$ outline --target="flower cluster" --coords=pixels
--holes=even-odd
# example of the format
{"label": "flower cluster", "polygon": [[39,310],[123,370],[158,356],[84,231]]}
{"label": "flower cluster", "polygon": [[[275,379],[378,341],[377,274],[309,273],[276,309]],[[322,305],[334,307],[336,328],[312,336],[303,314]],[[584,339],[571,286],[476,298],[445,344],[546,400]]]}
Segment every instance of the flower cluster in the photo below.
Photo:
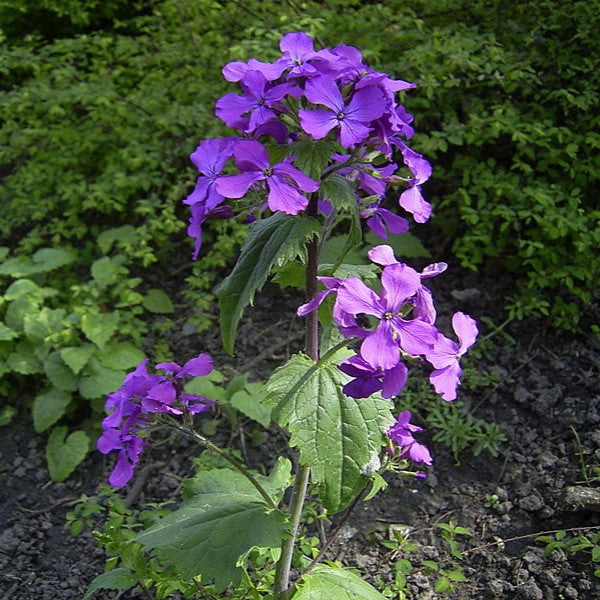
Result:
{"label": "flower cluster", "polygon": [[[202,241],[202,226],[210,218],[230,218],[237,212],[253,219],[253,213],[268,209],[294,215],[304,210],[308,204],[306,193],[316,192],[321,184],[294,166],[296,141],[329,139],[335,149],[322,174],[335,172],[353,182],[360,214],[377,236],[387,239],[388,231],[396,234],[408,231],[408,222],[382,206],[388,187],[400,184],[405,188],[398,198],[399,205],[421,224],[430,217],[431,207],[421,194],[421,186],[431,175],[431,167],[423,157],[408,147],[406,142],[413,134],[412,117],[395,99],[396,92],[415,88],[414,84],[396,79],[367,67],[358,48],[342,45],[331,49],[315,50],[312,39],[304,32],[286,34],[280,41],[281,57],[271,64],[255,60],[229,63],[222,71],[226,80],[239,83],[242,94],[230,92],[216,102],[216,115],[239,133],[235,137],[210,139],[201,143],[190,157],[200,173],[195,190],[183,201],[190,206],[191,218],[187,233],[195,239],[194,258],[198,256]],[[235,212],[228,202],[246,197],[250,193],[252,206],[242,201]],[[401,167],[391,159],[395,149],[401,160]],[[226,174],[230,160],[239,172]],[[268,153],[275,146],[278,150],[271,155],[284,158],[271,160]],[[322,205],[326,205],[327,198],[320,198]]]}
{"label": "flower cluster", "polygon": [[181,366],[174,362],[158,363],[156,369],[164,371],[165,375],[149,373],[147,369],[148,359],[144,359],[125,379],[123,385],[115,392],[108,395],[105,407],[107,411],[112,411],[102,422],[103,432],[97,443],[98,450],[105,454],[118,450],[117,462],[108,482],[115,487],[123,487],[131,478],[145,444],[143,437],[145,428],[149,425],[153,414],[160,413],[174,415],[192,415],[208,410],[215,402],[198,395],[183,393],[181,384],[184,377],[189,376],[194,377],[208,375],[213,369],[213,361],[207,354],[201,354]]}
{"label": "flower cluster", "polygon": [[[459,358],[474,344],[478,331],[475,321],[461,312],[455,313],[452,320],[454,329],[459,339],[459,345],[440,333],[435,326],[436,314],[430,290],[423,284],[423,280],[444,272],[446,263],[436,263],[428,266],[420,273],[403,263],[396,261],[391,246],[381,245],[370,250],[369,257],[373,262],[383,267],[381,274],[382,291],[379,295],[356,277],[341,278],[331,277],[318,277],[325,288],[310,301],[298,308],[298,316],[304,316],[315,310],[329,294],[337,294],[333,310],[333,318],[344,337],[361,339],[360,353],[343,362],[339,368],[354,379],[344,387],[344,392],[355,398],[366,397],[379,390],[385,398],[391,398],[399,394],[405,386],[408,374],[407,361],[426,360],[434,367],[429,380],[444,400],[455,400],[461,373]],[[370,318],[370,327],[361,324],[360,317]]]}
{"label": "flower cluster", "polygon": [[413,437],[413,433],[422,431],[421,427],[414,425],[410,423],[411,415],[410,411],[406,410],[399,414],[395,423],[387,432],[387,437],[401,449],[397,458],[407,458],[415,462],[421,462],[431,466],[432,458],[428,448],[424,445],[417,442]]}

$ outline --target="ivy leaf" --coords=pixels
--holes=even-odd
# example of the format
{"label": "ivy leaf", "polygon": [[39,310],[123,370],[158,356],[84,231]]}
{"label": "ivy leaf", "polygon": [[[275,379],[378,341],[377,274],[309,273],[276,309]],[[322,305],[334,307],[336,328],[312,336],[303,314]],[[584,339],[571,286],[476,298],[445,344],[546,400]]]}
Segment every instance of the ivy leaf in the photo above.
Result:
{"label": "ivy leaf", "polygon": [[101,349],[113,335],[117,328],[120,316],[118,311],[108,313],[84,314],[81,320],[81,328],[86,337]]}
{"label": "ivy leaf", "polygon": [[125,567],[119,567],[101,574],[94,578],[88,587],[83,597],[83,600],[89,600],[97,590],[101,589],[122,590],[126,590],[133,587],[137,584],[137,579],[131,571]]}
{"label": "ivy leaf", "polygon": [[170,298],[165,292],[159,289],[154,288],[149,290],[142,300],[142,305],[150,312],[160,314],[170,314],[174,312],[174,307]]}
{"label": "ivy leaf", "polygon": [[320,564],[313,571],[302,577],[301,581],[298,585],[297,591],[293,596],[293,600],[385,600],[384,596],[368,583],[350,570]]}
{"label": "ivy leaf", "polygon": [[213,581],[217,592],[221,592],[230,584],[238,584],[244,571],[236,563],[253,547],[278,548],[286,534],[286,517],[278,510],[270,510],[262,497],[240,473],[227,469],[216,469],[199,473],[194,479],[193,495],[186,500],[180,508],[137,536],[135,540],[150,549],[155,549],[162,560],[175,565],[187,579],[201,574],[203,582]]}
{"label": "ivy leaf", "polygon": [[34,399],[32,411],[34,427],[37,433],[41,433],[57,422],[64,414],[67,407],[71,400],[71,395],[67,392],[56,388],[52,388],[45,392],[41,393]]}
{"label": "ivy leaf", "polygon": [[67,433],[67,426],[60,426],[53,429],[49,437],[46,449],[46,455],[50,477],[55,482],[62,482],[72,473],[77,466],[86,456],[89,446],[89,437],[82,431],[76,431],[65,437]]}
{"label": "ivy leaf", "polygon": [[221,327],[224,349],[232,355],[237,327],[245,306],[253,303],[254,295],[265,283],[269,274],[273,268],[282,266],[297,256],[304,256],[304,245],[307,240],[320,235],[320,224],[314,219],[276,213],[269,218],[260,220],[252,224],[245,242],[242,247],[240,256],[230,275],[221,283],[217,290],[220,303]]}
{"label": "ivy leaf", "polygon": [[301,462],[311,468],[313,480],[320,484],[320,495],[325,507],[332,513],[342,510],[366,484],[377,463],[379,452],[384,442],[384,433],[393,423],[390,403],[377,395],[358,400],[346,396],[342,391],[343,386],[350,379],[335,366],[348,355],[348,350],[338,352],[327,360],[316,363],[303,354],[294,355],[288,363],[275,371],[267,383],[268,401],[277,404],[272,415],[283,426],[287,426],[291,434],[290,445],[299,447],[301,454]]}

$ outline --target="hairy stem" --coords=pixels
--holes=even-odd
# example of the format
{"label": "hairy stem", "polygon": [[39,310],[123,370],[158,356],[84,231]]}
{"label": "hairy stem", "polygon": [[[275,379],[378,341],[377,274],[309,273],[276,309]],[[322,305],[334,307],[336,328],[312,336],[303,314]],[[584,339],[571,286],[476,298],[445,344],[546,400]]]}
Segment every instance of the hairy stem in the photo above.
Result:
{"label": "hairy stem", "polygon": [[[294,548],[299,528],[302,511],[310,477],[310,468],[300,465],[296,473],[294,488],[290,504],[290,537],[282,543],[282,553],[276,567],[274,594],[275,600],[283,600],[288,597],[290,589],[290,571]],[[305,288],[307,301],[313,298],[317,291],[318,260],[319,248],[318,241],[315,236],[306,245],[307,251],[306,284]],[[315,311],[307,316],[306,325],[305,348],[306,354],[316,363],[319,359],[319,340],[318,313]],[[313,194],[310,199],[306,214],[310,217],[318,217],[318,211],[317,196]]]}

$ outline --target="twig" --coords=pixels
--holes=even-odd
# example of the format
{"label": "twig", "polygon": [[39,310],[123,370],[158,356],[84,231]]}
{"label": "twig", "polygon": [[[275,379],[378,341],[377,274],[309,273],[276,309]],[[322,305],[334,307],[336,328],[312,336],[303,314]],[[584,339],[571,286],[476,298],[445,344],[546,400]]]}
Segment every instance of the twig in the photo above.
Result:
{"label": "twig", "polygon": [[149,464],[143,467],[139,472],[125,499],[125,506],[128,508],[133,505],[142,491],[147,479],[151,472],[165,465],[165,462],[154,462],[156,463]]}
{"label": "twig", "polygon": [[73,497],[65,497],[46,507],[37,509],[30,509],[25,507],[21,505],[15,501],[15,503],[21,511],[33,514],[43,513],[48,512],[52,510],[57,507],[72,501],[76,499]]}

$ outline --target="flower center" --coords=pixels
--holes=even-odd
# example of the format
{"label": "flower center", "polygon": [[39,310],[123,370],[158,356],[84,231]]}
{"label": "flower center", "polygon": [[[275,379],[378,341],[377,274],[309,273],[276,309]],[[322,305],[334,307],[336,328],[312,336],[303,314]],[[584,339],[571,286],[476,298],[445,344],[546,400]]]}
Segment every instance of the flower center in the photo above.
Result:
{"label": "flower center", "polygon": [[273,170],[272,167],[269,167],[263,170],[263,174],[267,177],[269,177],[273,174]]}
{"label": "flower center", "polygon": [[383,316],[383,318],[387,320],[391,320],[393,317],[394,316],[392,312],[386,312]]}
{"label": "flower center", "polygon": [[345,113],[343,112],[339,112],[337,116],[337,119],[341,121],[342,120],[345,118]]}

